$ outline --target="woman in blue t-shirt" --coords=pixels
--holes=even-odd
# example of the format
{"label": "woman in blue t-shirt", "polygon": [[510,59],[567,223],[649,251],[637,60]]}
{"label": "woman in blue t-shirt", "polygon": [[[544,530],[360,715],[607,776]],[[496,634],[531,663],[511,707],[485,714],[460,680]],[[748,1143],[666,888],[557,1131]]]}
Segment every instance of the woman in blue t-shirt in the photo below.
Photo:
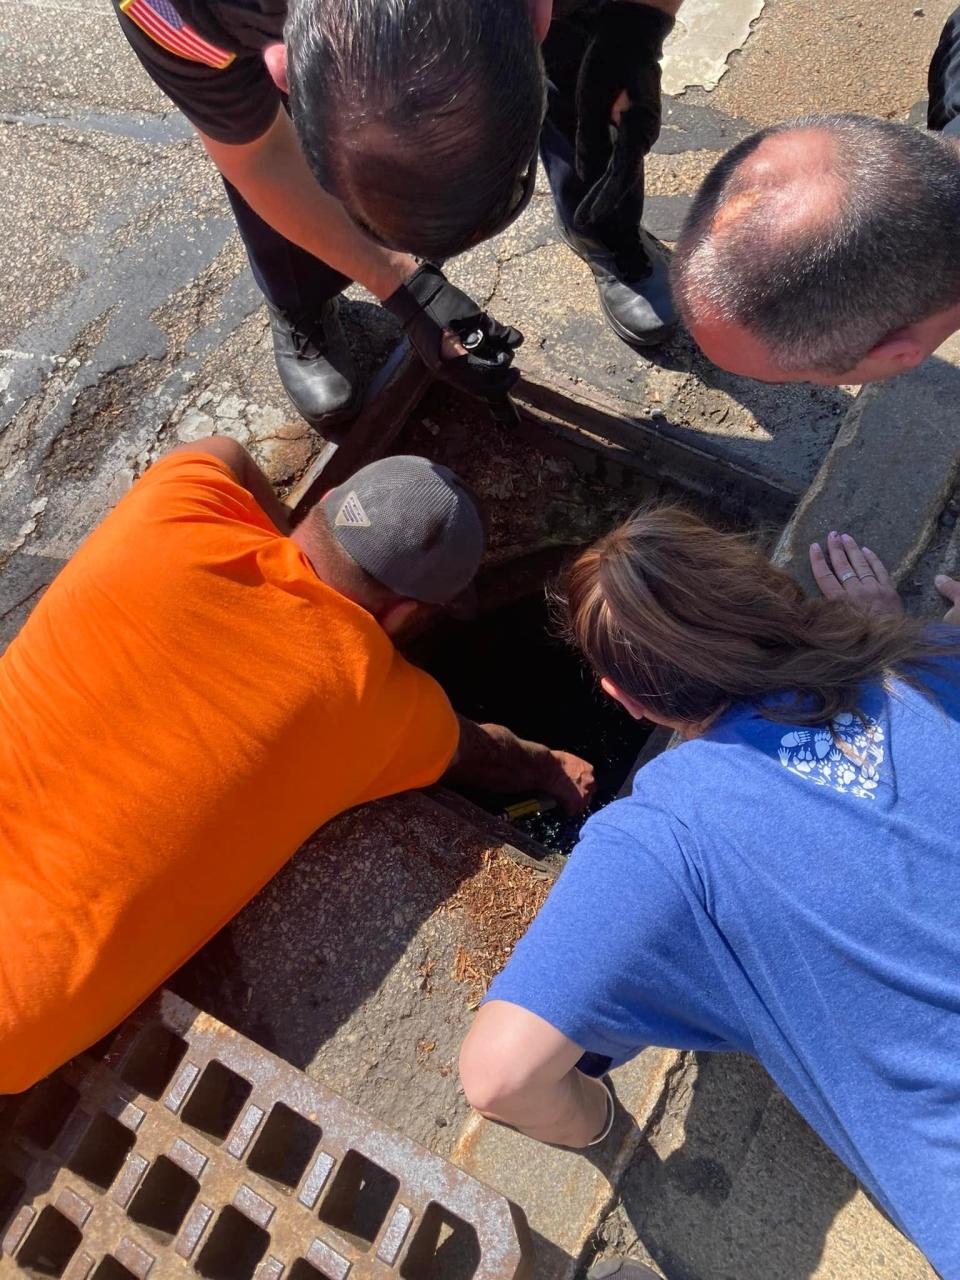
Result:
{"label": "woman in blue t-shirt", "polygon": [[[460,1070],[469,1100],[482,1112],[542,1141],[580,1147],[603,1140],[612,1124],[613,1102],[603,1081],[591,1077],[585,1053],[617,1066],[647,1046],[754,1053],[800,1111],[947,1280],[960,1280],[960,834],[960,631],[907,618],[879,558],[847,535],[834,534],[810,556],[824,598],[807,599],[793,579],[737,537],[721,535],[685,512],[662,508],[639,513],[579,557],[566,576],[565,603],[570,632],[608,693],[633,716],[673,728],[683,741],[639,770],[632,793],[592,817],[548,901],[493,987],[463,1047]],[[646,1275],[638,1264],[622,1264],[619,1277]],[[957,605],[960,586],[937,582]]]}

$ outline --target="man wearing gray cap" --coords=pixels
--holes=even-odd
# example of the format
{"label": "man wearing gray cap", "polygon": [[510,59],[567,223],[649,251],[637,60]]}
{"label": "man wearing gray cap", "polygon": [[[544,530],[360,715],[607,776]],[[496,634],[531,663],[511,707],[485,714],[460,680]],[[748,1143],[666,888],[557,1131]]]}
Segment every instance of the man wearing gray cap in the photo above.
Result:
{"label": "man wearing gray cap", "polygon": [[592,770],[583,760],[456,717],[439,685],[397,653],[392,639],[421,611],[451,605],[470,587],[484,548],[483,525],[472,499],[451,471],[421,458],[399,457],[373,463],[328,495],[293,531],[267,480],[240,446],[224,437],[180,447],[151,467],[62,570],[0,661],[0,1007],[0,1094],[20,1091],[104,1035],[255,895],[315,829],[346,808],[449,776],[493,790],[545,790],[575,812],[592,788]]}

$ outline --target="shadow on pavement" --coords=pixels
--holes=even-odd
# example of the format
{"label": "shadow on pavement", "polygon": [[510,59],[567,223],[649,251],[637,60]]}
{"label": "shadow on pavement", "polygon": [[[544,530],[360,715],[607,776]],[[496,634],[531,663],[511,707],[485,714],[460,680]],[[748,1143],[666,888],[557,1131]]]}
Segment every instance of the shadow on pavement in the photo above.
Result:
{"label": "shadow on pavement", "polygon": [[755,1061],[742,1055],[700,1055],[691,1101],[676,1148],[665,1122],[634,1159],[622,1191],[622,1214],[670,1280],[807,1280],[816,1272],[832,1222],[857,1192],[857,1181],[827,1149]]}

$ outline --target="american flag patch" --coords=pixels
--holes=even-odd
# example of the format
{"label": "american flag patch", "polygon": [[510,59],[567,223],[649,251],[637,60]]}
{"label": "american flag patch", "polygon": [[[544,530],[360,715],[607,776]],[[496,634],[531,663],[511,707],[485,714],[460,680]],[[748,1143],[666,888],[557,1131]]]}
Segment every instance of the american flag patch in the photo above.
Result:
{"label": "american flag patch", "polygon": [[120,0],[120,10],[141,28],[151,39],[174,55],[218,69],[226,68],[235,58],[235,54],[217,47],[196,33],[179,15],[169,0]]}

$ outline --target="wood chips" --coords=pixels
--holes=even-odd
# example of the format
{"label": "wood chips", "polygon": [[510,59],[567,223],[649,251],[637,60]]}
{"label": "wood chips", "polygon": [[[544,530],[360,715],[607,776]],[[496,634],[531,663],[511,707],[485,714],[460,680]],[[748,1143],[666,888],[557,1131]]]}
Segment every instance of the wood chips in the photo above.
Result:
{"label": "wood chips", "polygon": [[519,940],[545,901],[552,883],[552,877],[516,862],[497,848],[485,852],[478,870],[461,884],[442,909],[448,913],[461,912],[465,920],[465,942],[458,947],[451,975],[454,982],[467,984],[469,989],[469,1007],[476,1008],[489,988],[491,981],[502,968]]}

